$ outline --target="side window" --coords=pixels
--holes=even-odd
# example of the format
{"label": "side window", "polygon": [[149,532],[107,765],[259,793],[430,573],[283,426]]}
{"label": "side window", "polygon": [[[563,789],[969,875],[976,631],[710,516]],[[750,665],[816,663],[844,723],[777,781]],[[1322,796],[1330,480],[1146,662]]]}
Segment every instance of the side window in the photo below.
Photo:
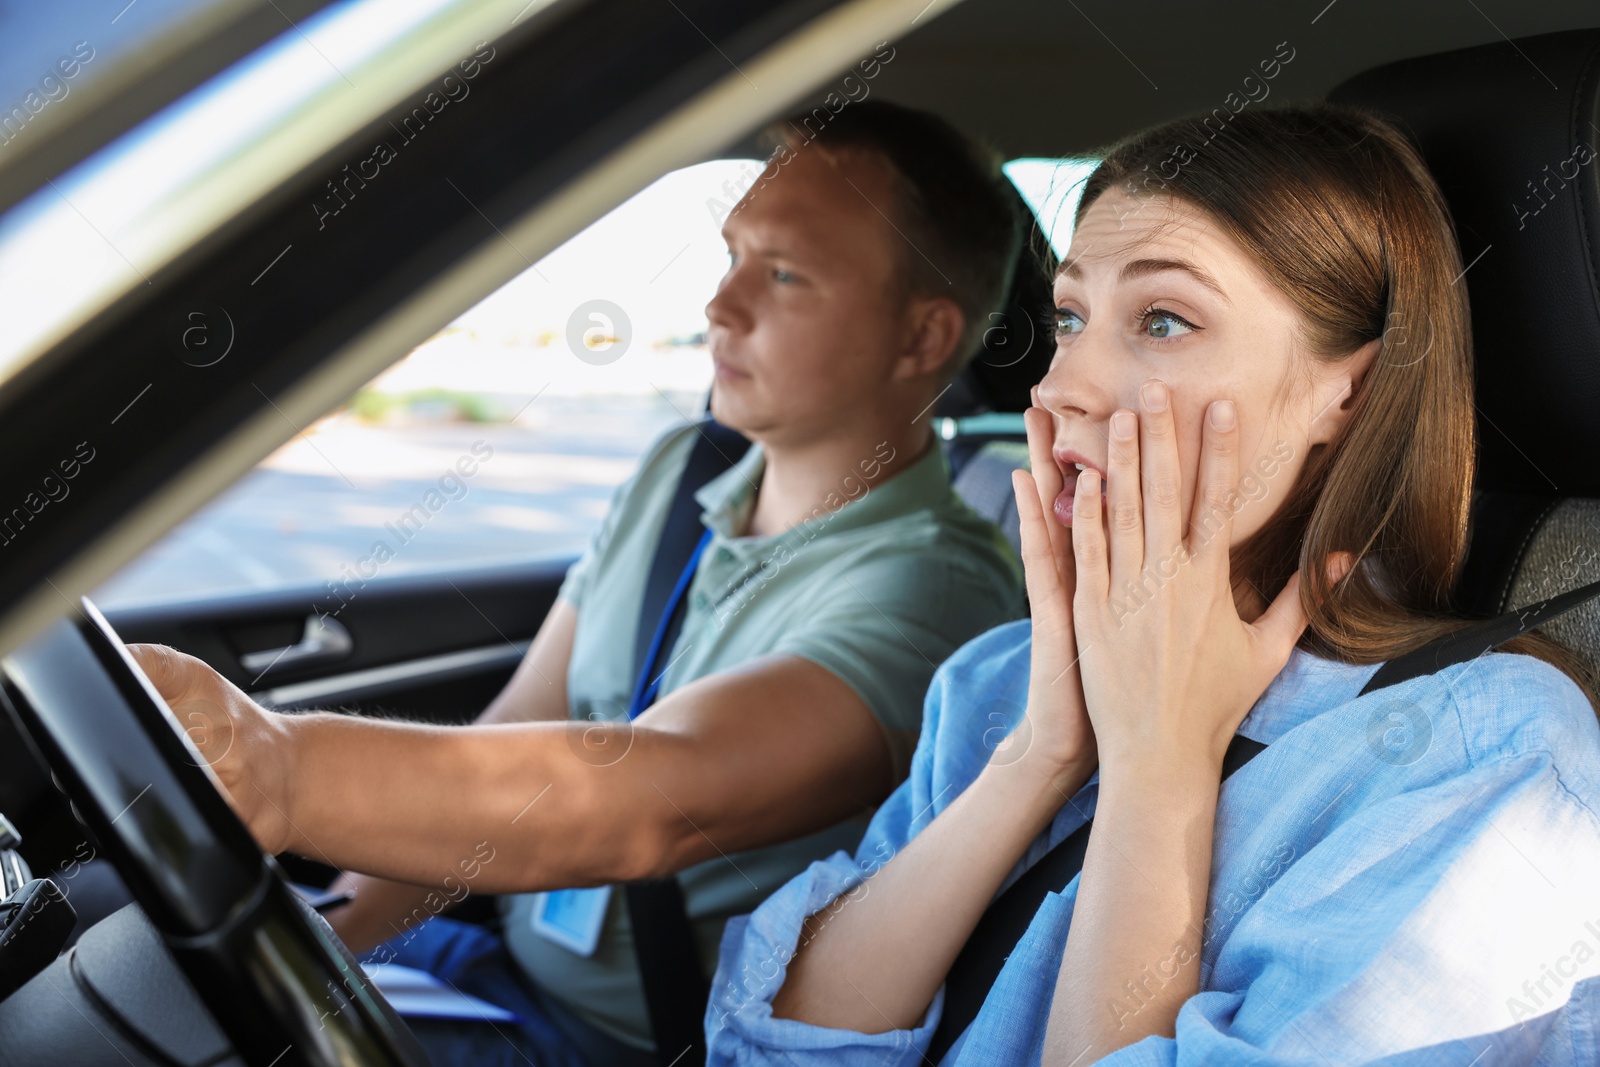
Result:
{"label": "side window", "polygon": [[720,233],[729,195],[756,161],[721,159],[670,173],[535,264],[368,384],[349,403],[299,434],[94,592],[97,601],[112,606],[532,559],[575,557],[597,529],[614,488],[631,472],[647,446],[671,425],[699,416],[711,381],[704,310],[729,262]]}
{"label": "side window", "polygon": [[1005,164],[1003,170],[1035,213],[1057,256],[1062,256],[1070,246],[1075,212],[1086,180],[1099,161],[1091,158],[1019,158]]}

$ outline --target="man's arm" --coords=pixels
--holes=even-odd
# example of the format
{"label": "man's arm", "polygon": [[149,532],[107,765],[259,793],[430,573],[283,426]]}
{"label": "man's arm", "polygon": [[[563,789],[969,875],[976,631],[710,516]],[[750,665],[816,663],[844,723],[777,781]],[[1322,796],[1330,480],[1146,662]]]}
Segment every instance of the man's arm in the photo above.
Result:
{"label": "man's arm", "polygon": [[[568,717],[566,678],[572,651],[577,618],[576,610],[567,600],[557,599],[511,679],[475,721],[479,723],[527,721],[561,721]],[[330,888],[355,892],[355,900],[328,913],[329,923],[354,952],[362,952],[401,932],[408,920],[415,924],[415,915],[430,915],[429,896],[444,890],[452,905],[460,900],[440,878],[427,887],[349,872],[343,872]]]}
{"label": "man's arm", "polygon": [[[176,712],[215,715],[221,705],[244,742],[233,745],[212,764],[244,818],[269,851],[295,850],[348,869],[417,884],[469,879],[472,891],[504,892],[602,884],[673,872],[711,857],[801,836],[837,822],[881,799],[893,785],[888,741],[873,714],[853,689],[825,668],[796,656],[771,656],[695,681],[664,698],[633,724],[550,722],[495,723],[453,728],[357,719],[335,714],[283,715],[264,711],[198,660],[158,646],[134,646],[135,654]],[[218,748],[228,732],[218,723]]]}
{"label": "man's arm", "polygon": [[477,723],[529,721],[563,721],[568,718],[567,673],[572,654],[577,620],[577,610],[566,600],[558,598],[547,615],[529,649],[505,687],[477,718]]}

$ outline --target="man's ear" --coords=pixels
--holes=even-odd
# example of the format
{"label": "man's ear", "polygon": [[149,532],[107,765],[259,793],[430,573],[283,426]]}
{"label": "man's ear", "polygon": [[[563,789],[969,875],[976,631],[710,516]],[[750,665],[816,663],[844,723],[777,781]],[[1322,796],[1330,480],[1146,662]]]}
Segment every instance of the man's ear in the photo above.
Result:
{"label": "man's ear", "polygon": [[1307,444],[1312,445],[1329,443],[1337,438],[1353,413],[1355,398],[1382,345],[1381,339],[1373,339],[1343,360],[1331,365],[1318,365],[1315,376],[1317,394],[1313,397],[1313,419],[1310,425]]}
{"label": "man's ear", "polygon": [[964,354],[956,352],[965,328],[965,317],[958,304],[950,297],[912,297],[907,308],[905,339],[900,357],[895,366],[894,377],[898,380],[935,374],[950,361]]}

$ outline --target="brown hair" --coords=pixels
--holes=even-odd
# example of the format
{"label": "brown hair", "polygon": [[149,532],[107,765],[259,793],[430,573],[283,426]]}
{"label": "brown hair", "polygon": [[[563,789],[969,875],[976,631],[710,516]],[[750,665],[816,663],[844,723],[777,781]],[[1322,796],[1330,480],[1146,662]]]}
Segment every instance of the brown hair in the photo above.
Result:
{"label": "brown hair", "polygon": [[[1170,195],[1198,209],[1223,227],[1300,311],[1303,345],[1314,359],[1335,364],[1375,339],[1380,349],[1354,396],[1352,414],[1338,439],[1313,449],[1286,498],[1265,526],[1231,553],[1232,573],[1249,581],[1267,603],[1297,569],[1303,570],[1300,597],[1310,623],[1299,646],[1321,656],[1361,665],[1391,659],[1470,622],[1454,615],[1449,601],[1466,555],[1475,445],[1470,319],[1459,251],[1444,197],[1416,150],[1393,125],[1355,108],[1319,106],[1243,110],[1221,126],[1192,117],[1144,131],[1112,147],[1087,182],[1076,213],[1079,222],[1098,195],[1115,185],[1134,195]],[[1600,711],[1600,678],[1585,658],[1536,629],[1500,646],[1550,663],[1571,677]],[[1358,564],[1333,587],[1319,562],[1336,550],[1353,552]]]}
{"label": "brown hair", "polygon": [[963,312],[964,331],[944,376],[950,379],[976,355],[992,314],[1004,305],[1022,237],[1018,198],[1001,169],[1001,159],[937,115],[881,101],[848,102],[836,113],[822,106],[775,121],[763,130],[762,140],[777,149],[768,171],[788,153],[813,145],[827,153],[866,152],[886,163],[895,178],[897,201],[889,210],[893,224],[906,239],[899,250],[907,295],[951,297]]}

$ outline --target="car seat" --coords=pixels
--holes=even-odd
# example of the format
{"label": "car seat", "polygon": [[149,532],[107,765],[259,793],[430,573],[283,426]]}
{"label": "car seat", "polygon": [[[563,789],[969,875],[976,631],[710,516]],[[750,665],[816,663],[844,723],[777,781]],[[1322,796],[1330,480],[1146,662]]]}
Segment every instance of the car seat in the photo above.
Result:
{"label": "car seat", "polygon": [[[1600,29],[1542,35],[1398,61],[1361,74],[1334,88],[1329,100],[1367,108],[1392,120],[1412,138],[1444,191],[1457,229],[1472,310],[1479,439],[1469,553],[1455,596],[1457,610],[1472,616],[1492,616],[1600,579],[1600,345]],[[1600,602],[1591,602],[1542,627],[1550,635],[1600,665]]]}

